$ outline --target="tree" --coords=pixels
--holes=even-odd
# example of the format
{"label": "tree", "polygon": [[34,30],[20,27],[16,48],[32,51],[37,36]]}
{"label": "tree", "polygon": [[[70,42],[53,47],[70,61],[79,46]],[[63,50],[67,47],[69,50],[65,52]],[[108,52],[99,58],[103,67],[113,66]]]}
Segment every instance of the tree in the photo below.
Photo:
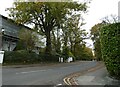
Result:
{"label": "tree", "polygon": [[80,13],[84,11],[86,11],[87,7],[86,3],[87,2],[78,4],[77,2],[62,2],[60,3],[56,2],[52,3],[48,2],[14,2],[14,7],[8,9],[10,12],[9,16],[13,18],[17,23],[26,24],[32,24],[34,25],[36,30],[39,31],[41,31],[46,37],[46,53],[50,54],[52,50],[51,45],[51,37],[50,33],[54,27],[59,26],[59,24],[61,24],[65,18],[67,14],[71,14],[75,11],[80,12]]}
{"label": "tree", "polygon": [[[77,13],[73,15],[70,15],[72,16],[68,18],[67,21],[64,22],[64,25],[62,29],[63,33],[62,37],[63,35],[64,47],[63,45],[64,49],[64,50],[68,51],[68,47],[70,52],[71,50],[71,54],[72,52],[76,58],[79,54],[77,53],[80,53],[80,49],[78,52],[78,50],[80,46],[81,45],[85,42],[82,40],[84,40],[87,33],[86,34],[85,30],[81,29],[81,26],[84,25],[81,15],[82,14],[77,14]],[[66,51],[65,53],[67,53]]]}
{"label": "tree", "polygon": [[59,30],[56,26],[56,28],[52,30],[51,38],[52,40],[52,45],[53,51],[59,54],[61,53],[61,41],[60,28]]}
{"label": "tree", "polygon": [[83,54],[84,52],[83,56],[85,57],[82,59],[87,60],[92,60],[93,59],[93,55],[92,50],[91,48],[85,47],[84,50]]}
{"label": "tree", "polygon": [[95,56],[97,59],[98,60],[102,60],[101,50],[100,37],[100,30],[104,25],[113,24],[111,23],[116,23],[119,21],[117,19],[118,17],[114,15],[109,15],[111,16],[107,16],[102,19],[102,22],[95,25],[91,28],[91,38],[93,42],[94,46]]}
{"label": "tree", "polygon": [[107,16],[102,19],[102,21],[106,24],[118,23],[118,16],[110,14],[112,15],[108,16]]}
{"label": "tree", "polygon": [[22,30],[19,32],[20,43],[21,41],[23,45],[24,43],[24,46],[26,49],[27,50],[30,52],[35,49],[36,44],[38,41],[38,37],[36,33],[31,30],[24,29],[20,29]]}
{"label": "tree", "polygon": [[97,60],[102,60],[101,50],[100,39],[100,30],[103,26],[105,24],[101,23],[99,23],[95,25],[91,28],[91,38],[93,42],[94,46],[94,50],[95,56]]}

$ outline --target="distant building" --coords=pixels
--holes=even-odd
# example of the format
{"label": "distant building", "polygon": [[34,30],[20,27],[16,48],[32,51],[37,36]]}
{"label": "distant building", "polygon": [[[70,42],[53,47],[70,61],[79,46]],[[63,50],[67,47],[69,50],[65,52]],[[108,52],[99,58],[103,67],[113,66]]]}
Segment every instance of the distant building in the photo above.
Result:
{"label": "distant building", "polygon": [[23,25],[20,25],[16,24],[13,20],[9,19],[8,18],[3,16],[4,15],[0,15],[0,50],[9,51],[13,51],[14,50],[19,39],[18,34],[18,32],[21,31],[19,30],[23,28],[26,29],[30,29],[30,28]]}

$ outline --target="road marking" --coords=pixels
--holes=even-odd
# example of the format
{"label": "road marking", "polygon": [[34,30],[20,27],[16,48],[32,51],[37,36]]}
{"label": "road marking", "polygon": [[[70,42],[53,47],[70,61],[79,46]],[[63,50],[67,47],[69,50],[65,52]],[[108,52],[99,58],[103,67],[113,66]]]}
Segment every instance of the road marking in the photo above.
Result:
{"label": "road marking", "polygon": [[75,84],[75,85],[79,85],[76,81],[74,77],[73,80]]}
{"label": "road marking", "polygon": [[63,68],[69,68],[67,67],[60,67]]}
{"label": "road marking", "polygon": [[69,85],[71,85],[70,80],[70,78],[67,78],[67,81]]}
{"label": "road marking", "polygon": [[52,87],[59,87],[60,86],[61,87],[62,85],[63,84],[58,84]]}
{"label": "road marking", "polygon": [[54,70],[52,69],[46,69],[49,70]]}
{"label": "road marking", "polygon": [[63,79],[64,83],[67,85],[69,85],[67,81],[66,82],[67,77]]}
{"label": "road marking", "polygon": [[37,71],[33,71],[23,72],[15,73],[18,74],[24,74],[37,72],[41,72],[42,71],[42,72],[47,70],[36,70]]}
{"label": "road marking", "polygon": [[[100,69],[101,67],[103,67],[103,65],[100,65],[101,63],[100,63],[94,66],[94,67],[87,69],[87,71],[86,70],[83,70],[83,71],[86,71],[86,72],[83,73],[82,75],[84,75],[85,73],[93,72],[93,71]],[[66,85],[72,85],[72,83],[70,82],[70,79],[73,79],[74,80],[74,82],[76,85],[79,85],[75,80],[75,79],[73,79],[73,77],[72,78],[71,77],[69,78],[69,77],[66,77],[63,80]],[[75,76],[74,77],[75,77]]]}

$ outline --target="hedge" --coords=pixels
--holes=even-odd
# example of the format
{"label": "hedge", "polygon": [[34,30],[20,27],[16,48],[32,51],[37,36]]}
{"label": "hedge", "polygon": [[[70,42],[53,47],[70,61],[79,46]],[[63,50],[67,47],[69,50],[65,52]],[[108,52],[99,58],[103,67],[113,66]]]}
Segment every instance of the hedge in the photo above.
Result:
{"label": "hedge", "polygon": [[34,53],[35,52],[28,53],[30,52],[23,50],[19,50],[21,51],[7,51],[5,52],[4,61],[4,65],[5,63],[9,64],[7,63],[14,64],[21,63],[23,64],[26,63],[24,64],[28,63],[32,63],[41,61],[41,58],[38,57],[40,56]]}
{"label": "hedge", "polygon": [[101,49],[102,57],[105,63],[106,67],[108,71],[111,76],[117,78],[115,79],[120,79],[120,23],[113,23],[115,24],[110,24],[105,26],[101,28],[100,33]]}
{"label": "hedge", "polygon": [[38,57],[40,57],[42,62],[58,62],[59,60],[59,56],[61,55],[55,54],[48,54],[42,53],[38,55],[40,56]]}
{"label": "hedge", "polygon": [[39,55],[33,52],[31,52],[29,53],[28,51],[24,50],[21,50],[17,51],[7,51],[5,52],[4,61],[3,60],[4,64],[27,64],[31,63],[29,64],[44,62],[57,62],[59,57],[59,56],[51,54],[52,55],[47,55],[43,53],[39,54]]}

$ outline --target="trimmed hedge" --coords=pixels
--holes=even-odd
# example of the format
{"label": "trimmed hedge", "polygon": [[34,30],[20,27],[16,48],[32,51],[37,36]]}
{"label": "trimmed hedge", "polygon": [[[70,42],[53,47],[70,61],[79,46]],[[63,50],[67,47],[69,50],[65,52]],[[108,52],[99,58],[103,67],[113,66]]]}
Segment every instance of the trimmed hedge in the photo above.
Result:
{"label": "trimmed hedge", "polygon": [[48,54],[43,53],[39,54],[39,56],[40,57],[42,62],[58,62],[59,60],[59,55],[57,54]]}
{"label": "trimmed hedge", "polygon": [[30,64],[44,62],[58,62],[59,56],[55,55],[51,54],[53,55],[47,55],[43,53],[39,54],[39,55],[33,52],[31,52],[29,53],[28,51],[24,50],[21,50],[17,51],[6,51],[4,57],[4,64]]}
{"label": "trimmed hedge", "polygon": [[104,26],[103,29],[102,27],[100,31],[101,47],[102,57],[105,63],[107,69],[110,75],[118,79],[120,79],[120,23],[113,23],[115,24],[111,24]]}
{"label": "trimmed hedge", "polygon": [[18,50],[20,51],[7,51],[5,52],[4,61],[4,65],[5,63],[10,64],[18,64],[19,63],[24,64],[29,63],[40,62],[41,60],[42,59],[38,57],[40,56],[32,52],[30,54],[28,51],[22,50]]}

